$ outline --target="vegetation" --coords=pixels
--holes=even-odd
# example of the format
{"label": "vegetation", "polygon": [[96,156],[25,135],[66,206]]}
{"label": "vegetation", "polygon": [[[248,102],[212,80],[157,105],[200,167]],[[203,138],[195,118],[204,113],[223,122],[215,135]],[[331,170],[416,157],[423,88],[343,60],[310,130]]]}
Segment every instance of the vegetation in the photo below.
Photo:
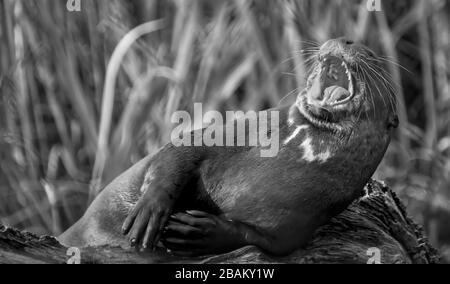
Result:
{"label": "vegetation", "polygon": [[[304,85],[308,57],[323,41],[344,35],[365,43],[385,57],[397,91],[401,124],[386,158],[376,176],[388,182],[407,204],[411,214],[424,225],[432,242],[450,255],[450,200],[450,18],[450,2],[443,0],[387,0],[383,2],[383,12],[368,12],[365,0],[127,0],[81,0],[81,12],[68,12],[65,0],[0,0],[0,222],[39,233],[59,234],[79,217],[100,188],[145,155],[153,153],[168,140],[171,129],[170,116],[176,110],[192,110],[193,102],[203,102],[205,110],[258,110],[292,101]],[[148,24],[130,32],[134,28],[144,23]]]}

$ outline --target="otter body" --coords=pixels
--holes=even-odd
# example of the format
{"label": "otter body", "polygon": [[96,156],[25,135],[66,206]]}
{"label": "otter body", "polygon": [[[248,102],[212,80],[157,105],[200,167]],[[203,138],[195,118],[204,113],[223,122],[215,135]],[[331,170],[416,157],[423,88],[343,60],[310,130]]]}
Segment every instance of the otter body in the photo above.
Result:
{"label": "otter body", "polygon": [[[388,131],[375,131],[372,125],[360,125],[354,136],[342,140],[332,133],[328,133],[313,126],[294,108],[281,109],[286,123],[280,128],[280,153],[275,158],[262,158],[259,154],[259,149],[253,148],[231,153],[225,149],[214,154],[199,167],[201,180],[208,195],[219,210],[227,219],[236,220],[255,226],[264,231],[273,231],[279,234],[290,234],[289,238],[297,238],[297,246],[305,244],[317,227],[346,208],[354,200],[361,195],[362,189],[374,173],[386,150],[390,140]],[[295,124],[288,126],[288,113],[296,116]]]}
{"label": "otter body", "polygon": [[[199,253],[210,253],[234,249],[246,245],[256,245],[270,253],[281,255],[287,254],[307,243],[317,228],[342,211],[359,196],[381,161],[389,144],[395,113],[388,105],[383,105],[384,97],[368,99],[367,89],[372,88],[350,71],[351,62],[345,57],[354,56],[353,44],[343,39],[327,42],[318,53],[318,64],[309,79],[307,89],[302,92],[294,105],[273,110],[280,113],[280,124],[278,129],[280,150],[277,156],[272,158],[261,158],[260,147],[185,147],[177,148],[170,144],[154,157],[147,157],[121,176],[105,189],[94,202],[81,220],[59,238],[62,243],[72,246],[120,245],[126,247],[141,242],[145,244],[160,239],[156,237],[168,222],[173,234],[166,238],[165,246],[173,250],[187,251],[200,244],[192,232],[201,232],[201,223],[209,218],[215,220],[199,239],[206,243],[206,234],[214,229],[228,235],[210,242],[210,249],[198,250]],[[168,215],[195,209],[197,213],[181,215],[170,222]],[[169,208],[158,208],[158,202]],[[123,230],[130,235],[130,239],[123,235]],[[377,105],[382,111],[375,112]]]}

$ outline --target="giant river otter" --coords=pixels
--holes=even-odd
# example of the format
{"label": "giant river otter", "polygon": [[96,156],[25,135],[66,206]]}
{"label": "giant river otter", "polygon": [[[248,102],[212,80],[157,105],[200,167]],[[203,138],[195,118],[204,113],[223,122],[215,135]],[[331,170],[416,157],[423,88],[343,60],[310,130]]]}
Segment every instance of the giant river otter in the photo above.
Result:
{"label": "giant river otter", "polygon": [[153,248],[160,246],[177,255],[201,255],[225,252],[247,245],[255,245],[272,255],[285,255],[305,245],[317,228],[342,211],[357,198],[379,165],[390,142],[391,132],[398,125],[395,97],[389,79],[380,65],[380,59],[367,47],[342,38],[328,41],[317,50],[305,90],[300,93],[295,104],[273,110],[279,112],[280,125],[276,131],[280,141],[280,151],[274,158],[261,157],[259,147],[179,147],[169,144],[152,157],[147,157],[110,184],[95,200],[82,219],[59,238],[62,243],[71,246],[120,245],[126,247]]}

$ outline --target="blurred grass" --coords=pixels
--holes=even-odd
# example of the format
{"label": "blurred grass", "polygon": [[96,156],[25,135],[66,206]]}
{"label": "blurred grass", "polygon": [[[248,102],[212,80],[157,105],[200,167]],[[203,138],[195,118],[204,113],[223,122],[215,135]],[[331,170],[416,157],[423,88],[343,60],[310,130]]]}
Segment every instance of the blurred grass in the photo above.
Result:
{"label": "blurred grass", "polygon": [[[450,47],[449,0],[387,0],[383,2],[384,13],[369,13],[363,0],[258,1],[234,0],[82,0],[82,11],[70,13],[66,9],[66,0],[0,0],[0,222],[40,233],[58,234],[77,219],[100,188],[145,155],[153,153],[168,140],[172,126],[169,119],[174,110],[182,109],[190,111],[194,102],[203,102],[205,110],[260,110],[293,100],[303,86],[306,72],[305,55],[301,50],[307,51],[328,39],[344,35],[366,43],[393,63],[387,66],[396,85],[402,124],[377,175],[381,179],[387,180],[406,202],[412,215],[424,225],[432,241],[437,245],[450,245],[450,159]],[[130,31],[142,24],[148,25],[135,39]]]}

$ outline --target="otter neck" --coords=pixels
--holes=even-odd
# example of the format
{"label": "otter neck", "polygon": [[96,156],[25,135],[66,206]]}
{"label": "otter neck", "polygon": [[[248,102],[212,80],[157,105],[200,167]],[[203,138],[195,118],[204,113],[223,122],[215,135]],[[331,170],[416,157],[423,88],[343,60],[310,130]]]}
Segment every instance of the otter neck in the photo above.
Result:
{"label": "otter neck", "polygon": [[305,119],[311,127],[317,128],[336,136],[347,137],[351,136],[354,129],[354,124],[348,121],[344,121],[341,123],[334,123],[323,121],[319,119],[314,117],[305,110],[303,106],[305,98],[304,93],[305,95],[306,89],[299,94],[295,103],[291,107],[289,112],[288,121],[288,125],[291,127],[295,127],[299,125],[304,125]]}

